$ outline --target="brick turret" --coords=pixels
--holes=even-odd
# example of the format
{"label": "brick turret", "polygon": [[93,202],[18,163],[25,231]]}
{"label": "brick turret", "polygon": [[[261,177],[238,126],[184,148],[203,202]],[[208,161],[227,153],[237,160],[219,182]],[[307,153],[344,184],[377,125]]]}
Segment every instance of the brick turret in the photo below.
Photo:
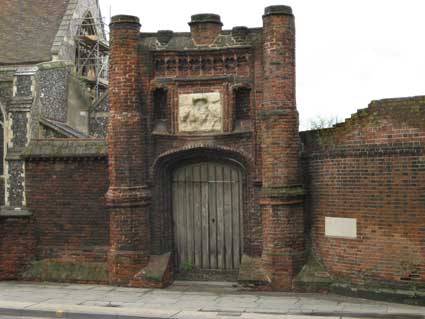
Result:
{"label": "brick turret", "polygon": [[191,30],[192,38],[197,45],[211,45],[220,33],[222,29],[222,23],[219,15],[215,14],[207,13],[205,14],[200,14],[192,15],[191,20],[189,23]]}
{"label": "brick turret", "polygon": [[110,27],[111,31],[110,88],[110,110],[111,116],[108,131],[108,146],[110,187],[106,195],[110,217],[110,249],[108,257],[109,273],[109,281],[114,284],[127,284],[136,273],[149,262],[150,250],[150,236],[148,210],[150,203],[150,193],[145,184],[146,176],[144,161],[145,147],[143,143],[142,118],[140,98],[140,70],[138,50],[140,23],[137,17],[120,15],[113,17]]}
{"label": "brick turret", "polygon": [[296,107],[295,84],[295,31],[294,18],[291,8],[286,6],[272,6],[266,8],[263,18],[263,56],[264,78],[263,101],[260,113],[262,132],[262,194],[261,201],[263,225],[263,264],[272,286],[276,289],[290,289],[292,285],[292,280],[304,260],[303,206],[303,189],[301,185],[300,164],[300,154],[301,146],[298,129],[298,113]]}

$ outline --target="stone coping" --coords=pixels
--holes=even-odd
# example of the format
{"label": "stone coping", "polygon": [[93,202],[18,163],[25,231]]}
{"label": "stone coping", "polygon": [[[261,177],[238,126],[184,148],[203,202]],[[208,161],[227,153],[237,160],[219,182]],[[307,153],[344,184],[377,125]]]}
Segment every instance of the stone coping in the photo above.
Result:
{"label": "stone coping", "polygon": [[45,139],[43,140],[32,140],[22,153],[22,157],[28,159],[58,158],[77,158],[100,157],[107,157],[107,145],[105,140],[101,139]]}
{"label": "stone coping", "polygon": [[0,208],[0,217],[13,218],[28,217],[32,216],[32,214],[28,209],[24,208],[20,208],[8,207],[4,206]]}

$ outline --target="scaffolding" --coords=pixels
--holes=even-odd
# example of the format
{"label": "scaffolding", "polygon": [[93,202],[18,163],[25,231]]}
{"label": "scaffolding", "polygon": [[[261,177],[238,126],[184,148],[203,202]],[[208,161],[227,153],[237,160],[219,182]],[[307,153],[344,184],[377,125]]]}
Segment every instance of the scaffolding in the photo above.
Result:
{"label": "scaffolding", "polygon": [[90,14],[81,19],[74,19],[75,25],[78,25],[75,38],[76,49],[75,60],[76,70],[78,75],[86,84],[91,94],[93,100],[98,99],[101,94],[108,88],[108,72],[109,46],[107,40],[107,27],[102,18],[93,18]]}

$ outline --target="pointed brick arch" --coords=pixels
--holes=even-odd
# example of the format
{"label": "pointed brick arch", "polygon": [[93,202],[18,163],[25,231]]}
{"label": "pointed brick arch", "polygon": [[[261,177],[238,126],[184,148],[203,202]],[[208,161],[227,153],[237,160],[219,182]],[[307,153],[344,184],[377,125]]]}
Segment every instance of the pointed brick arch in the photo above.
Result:
{"label": "pointed brick arch", "polygon": [[252,227],[252,217],[254,213],[253,207],[248,204],[249,200],[254,194],[255,168],[254,162],[250,156],[239,150],[228,147],[209,144],[192,144],[183,147],[167,151],[158,156],[150,168],[150,177],[152,181],[153,193],[151,214],[150,218],[151,222],[151,236],[152,252],[155,254],[161,254],[171,251],[175,253],[177,251],[173,215],[172,192],[173,192],[171,180],[173,175],[178,169],[187,165],[199,163],[216,163],[223,166],[229,167],[233,167],[240,172],[241,197],[240,202],[240,212],[241,220],[240,224],[241,244],[243,248],[243,253],[247,252],[252,255],[259,254],[250,238],[256,238],[257,243],[261,242],[260,233],[254,235],[253,232],[260,231],[261,226]]}

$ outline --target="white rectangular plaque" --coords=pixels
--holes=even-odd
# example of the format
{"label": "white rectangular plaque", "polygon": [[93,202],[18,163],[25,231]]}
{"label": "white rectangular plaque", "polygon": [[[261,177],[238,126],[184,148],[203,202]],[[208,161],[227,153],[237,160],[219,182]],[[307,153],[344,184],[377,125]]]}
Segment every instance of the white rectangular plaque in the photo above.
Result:
{"label": "white rectangular plaque", "polygon": [[357,220],[353,218],[345,218],[329,217],[325,217],[325,235],[331,237],[337,237],[355,239],[357,238]]}
{"label": "white rectangular plaque", "polygon": [[178,122],[179,132],[221,132],[223,129],[223,109],[221,95],[219,92],[211,92],[207,93],[179,94]]}

